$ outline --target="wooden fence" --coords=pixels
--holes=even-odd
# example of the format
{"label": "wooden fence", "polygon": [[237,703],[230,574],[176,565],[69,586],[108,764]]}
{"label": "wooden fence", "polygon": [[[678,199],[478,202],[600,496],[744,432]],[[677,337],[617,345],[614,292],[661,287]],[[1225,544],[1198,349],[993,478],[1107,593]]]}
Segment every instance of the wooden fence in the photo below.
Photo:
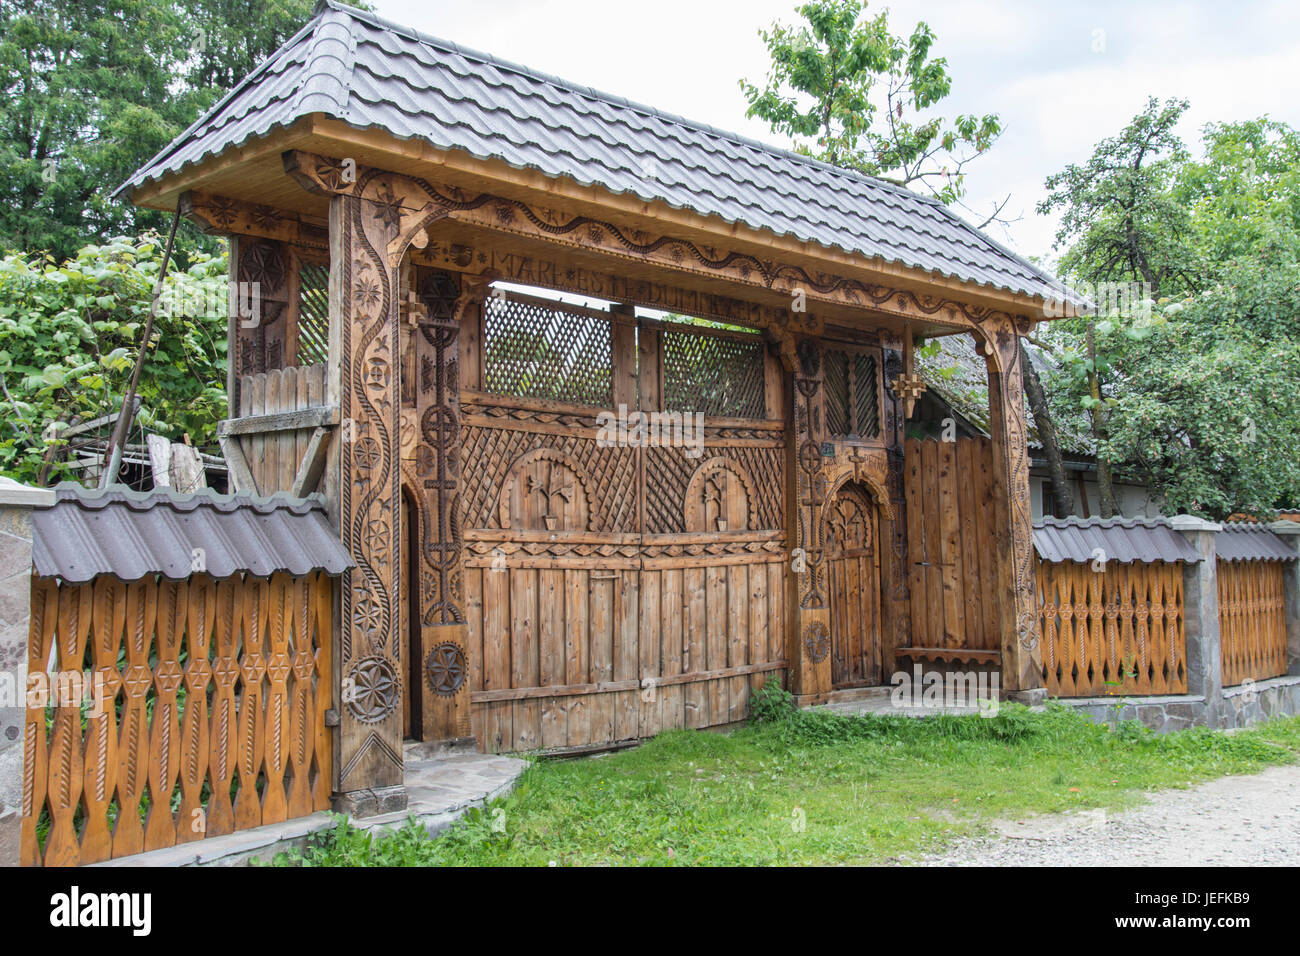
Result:
{"label": "wooden fence", "polygon": [[911,644],[914,649],[962,649],[986,652],[991,661],[1000,647],[999,611],[995,598],[997,587],[996,514],[991,440],[983,437],[946,441],[908,439],[905,446],[905,473],[911,601]]}
{"label": "wooden fence", "polygon": [[199,573],[180,583],[147,578],[130,584],[105,576],[84,585],[62,585],[52,579],[33,580],[28,675],[55,674],[47,701],[29,695],[25,728],[20,860],[26,865],[71,865],[101,861],[300,816],[329,806],[333,742],[324,715],[330,705],[332,580],[323,573],[296,578],[281,573],[270,578],[237,577],[215,580]]}
{"label": "wooden fence", "polygon": [[1225,686],[1239,685],[1246,679],[1259,680],[1284,675],[1287,670],[1287,645],[1285,615],[1284,568],[1282,561],[1231,561],[1219,559],[1216,567],[1219,614],[1222,681]]}
{"label": "wooden fence", "polygon": [[223,423],[223,450],[231,461],[232,473],[240,490],[266,495],[281,491],[302,495],[315,491],[315,478],[302,473],[303,462],[314,460],[314,446],[326,439],[330,427],[334,424],[333,409],[326,408],[326,365],[291,367],[246,375],[240,379],[238,419],[233,423]]}
{"label": "wooden fence", "polygon": [[1182,566],[1177,563],[1107,563],[1104,571],[1095,571],[1090,564],[1066,561],[1056,563],[1038,560],[1036,574],[1045,685],[1053,696],[1067,697],[1108,695],[1186,694],[1187,690]]}

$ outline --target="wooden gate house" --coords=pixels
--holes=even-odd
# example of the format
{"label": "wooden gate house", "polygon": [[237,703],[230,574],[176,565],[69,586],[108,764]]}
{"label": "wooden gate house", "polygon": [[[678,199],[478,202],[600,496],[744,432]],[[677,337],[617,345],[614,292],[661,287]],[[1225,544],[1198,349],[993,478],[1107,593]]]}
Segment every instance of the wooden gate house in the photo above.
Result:
{"label": "wooden gate house", "polygon": [[[219,429],[233,479],[241,493],[318,495],[348,560],[329,619],[338,722],[330,772],[343,807],[363,793],[400,807],[404,740],[472,741],[485,750],[581,749],[644,737],[666,728],[723,726],[746,716],[750,687],[779,679],[805,704],[886,682],[900,661],[973,662],[999,670],[1005,691],[1042,686],[1019,340],[1045,317],[1080,305],[1056,280],[988,239],[937,202],[888,183],[756,143],[441,41],[327,0],[304,29],[121,188],[138,205],[181,213],[229,242],[235,312],[230,319],[230,417]],[[969,334],[988,364],[990,438],[953,443],[905,442],[906,419],[923,387],[910,362],[914,339]]]}

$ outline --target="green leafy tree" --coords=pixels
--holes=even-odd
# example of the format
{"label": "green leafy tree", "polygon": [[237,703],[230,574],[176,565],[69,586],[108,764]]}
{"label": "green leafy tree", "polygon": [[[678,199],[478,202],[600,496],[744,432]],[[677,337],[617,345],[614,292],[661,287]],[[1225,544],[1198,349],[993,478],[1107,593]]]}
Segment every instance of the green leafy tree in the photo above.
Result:
{"label": "green leafy tree", "polygon": [[[1041,209],[1064,211],[1058,242],[1068,277],[1090,283],[1100,307],[1094,315],[1052,323],[1042,336],[1062,365],[1049,389],[1061,407],[1083,407],[1093,415],[1100,467],[1121,461],[1165,498],[1166,509],[1222,517],[1238,509],[1262,514],[1300,501],[1296,448],[1300,445],[1300,406],[1295,389],[1300,341],[1300,137],[1293,128],[1265,119],[1207,126],[1203,132],[1203,155],[1193,159],[1173,131],[1187,104],[1151,102],[1118,137],[1101,141],[1087,165],[1071,167],[1047,180],[1051,193]],[[1109,296],[1103,283],[1146,283],[1146,295]]]}
{"label": "green leafy tree", "polygon": [[[58,452],[67,445],[59,427],[115,413],[120,409],[161,264],[162,246],[155,235],[136,240],[116,239],[102,246],[88,246],[62,264],[47,256],[9,255],[0,260],[0,471],[25,481],[50,482],[67,474]],[[197,446],[214,444],[216,422],[225,415],[226,321],[226,259],[196,253],[187,269],[172,269],[164,283],[159,316],[142,383],[136,427],[177,438],[187,433]]]}
{"label": "green leafy tree", "polygon": [[[164,216],[108,198],[114,189],[311,18],[312,0],[169,0],[0,0],[0,160],[7,171],[0,189],[0,249],[48,252],[60,260],[72,256],[80,245],[162,226]],[[216,244],[187,225],[178,239],[182,250],[198,247],[215,252]]]}
{"label": "green leafy tree", "polygon": [[[770,73],[762,86],[742,80],[740,85],[749,104],[747,115],[767,120],[773,130],[793,138],[797,150],[832,164],[852,168],[927,191],[948,204],[963,197],[965,169],[969,162],[985,152],[1002,132],[998,115],[959,115],[950,121],[930,111],[952,91],[946,59],[930,55],[936,37],[928,25],[921,21],[906,39],[890,32],[887,10],[869,17],[861,0],[813,0],[796,9],[805,22],[794,27],[776,24],[761,33],[772,62]],[[1001,204],[985,224],[1001,212]]]}

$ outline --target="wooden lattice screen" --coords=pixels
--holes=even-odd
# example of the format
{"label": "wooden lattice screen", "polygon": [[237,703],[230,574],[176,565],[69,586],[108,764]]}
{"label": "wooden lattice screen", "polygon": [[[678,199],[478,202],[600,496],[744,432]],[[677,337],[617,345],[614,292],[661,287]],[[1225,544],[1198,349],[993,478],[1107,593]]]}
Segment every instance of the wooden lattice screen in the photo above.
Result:
{"label": "wooden lattice screen", "polygon": [[494,294],[487,302],[484,314],[484,347],[483,390],[504,395],[546,399],[607,408],[612,405],[612,342],[610,318],[594,310],[515,294]]}
{"label": "wooden lattice screen", "polygon": [[662,349],[663,401],[665,410],[704,414],[709,417],[765,418],[765,399],[764,346],[761,337],[692,328],[674,328],[665,324],[663,328]]}
{"label": "wooden lattice screen", "polygon": [[198,573],[181,583],[144,579],[127,585],[107,576],[83,585],[60,585],[53,579],[33,580],[28,673],[90,674],[90,691],[102,685],[105,704],[66,690],[44,702],[29,698],[25,728],[20,860],[26,865],[73,865],[119,857],[297,817],[329,806],[333,743],[324,716],[332,701],[330,651],[332,580],[326,576],[214,579]]}
{"label": "wooden lattice screen", "polygon": [[826,421],[828,432],[833,436],[857,439],[880,437],[879,378],[876,358],[869,353],[828,349],[825,354]]}
{"label": "wooden lattice screen", "polygon": [[329,267],[315,263],[303,262],[299,268],[297,328],[297,350],[296,365],[301,366],[324,364],[328,359],[329,322],[328,315],[328,291]]}
{"label": "wooden lattice screen", "polygon": [[1237,685],[1248,679],[1259,680],[1284,675],[1287,671],[1284,569],[1281,561],[1229,561],[1220,559],[1217,563],[1217,573],[1222,679],[1224,686]]}
{"label": "wooden lattice screen", "polygon": [[1036,575],[1042,642],[1044,684],[1053,695],[1063,697],[1099,696],[1110,694],[1141,695],[1187,693],[1182,565],[1177,563],[1106,563],[1104,571],[1094,571],[1090,563],[1038,561]]}

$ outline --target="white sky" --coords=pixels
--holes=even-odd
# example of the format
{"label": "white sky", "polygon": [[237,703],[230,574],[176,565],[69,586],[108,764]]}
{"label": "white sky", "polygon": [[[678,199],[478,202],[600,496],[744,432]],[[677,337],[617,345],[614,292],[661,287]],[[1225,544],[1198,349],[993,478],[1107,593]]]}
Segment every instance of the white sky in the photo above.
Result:
{"label": "white sky", "polygon": [[[1072,162],[1085,162],[1097,140],[1117,133],[1151,96],[1190,99],[1182,134],[1192,148],[1204,123],[1268,116],[1300,127],[1300,4],[1292,0],[1098,2],[1063,4],[1010,0],[896,0],[867,6],[869,14],[887,6],[893,33],[905,35],[923,18],[938,37],[931,54],[947,58],[954,91],[940,106],[942,114],[999,112],[1006,130],[993,149],[968,167],[967,202],[982,219],[994,201],[1012,195],[1004,215],[1021,220],[1004,229],[993,225],[990,233],[1026,256],[1049,255],[1056,221],[1035,215],[1045,177]],[[788,145],[758,121],[747,120],[738,78],[761,83],[767,72],[766,50],[756,31],[778,19],[793,24],[798,0],[659,0],[639,3],[605,0],[374,0],[377,12],[390,20],[586,85],[778,145]]]}

